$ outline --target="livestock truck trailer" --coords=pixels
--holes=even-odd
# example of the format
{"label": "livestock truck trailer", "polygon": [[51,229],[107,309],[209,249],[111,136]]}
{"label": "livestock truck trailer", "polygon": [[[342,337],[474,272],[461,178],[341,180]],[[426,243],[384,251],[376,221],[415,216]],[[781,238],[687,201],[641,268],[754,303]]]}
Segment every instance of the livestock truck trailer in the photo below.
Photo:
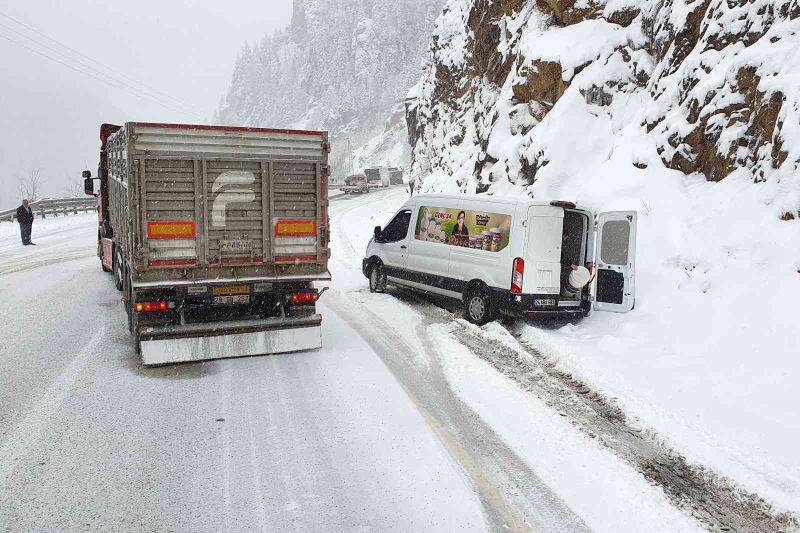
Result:
{"label": "livestock truck trailer", "polygon": [[102,124],[100,131],[101,150],[97,178],[84,171],[85,192],[98,198],[98,253],[103,269],[113,273],[114,285],[120,291],[136,347],[145,366],[203,360],[311,350],[321,347],[321,317],[315,310],[321,292],[317,284],[328,281],[329,233],[327,182],[329,145],[327,132],[131,122],[121,126]]}

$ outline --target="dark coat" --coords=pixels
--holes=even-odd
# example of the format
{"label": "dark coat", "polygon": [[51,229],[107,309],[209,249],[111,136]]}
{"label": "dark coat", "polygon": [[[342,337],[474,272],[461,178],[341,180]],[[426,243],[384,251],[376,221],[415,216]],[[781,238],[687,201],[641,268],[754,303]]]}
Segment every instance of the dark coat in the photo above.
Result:
{"label": "dark coat", "polygon": [[452,232],[452,236],[459,236],[457,235],[467,236],[469,235],[469,231],[465,223],[462,227],[460,231],[457,223],[453,228]]}
{"label": "dark coat", "polygon": [[20,224],[29,224],[33,222],[34,216],[30,207],[26,208],[21,205],[17,208],[16,215],[17,219]]}

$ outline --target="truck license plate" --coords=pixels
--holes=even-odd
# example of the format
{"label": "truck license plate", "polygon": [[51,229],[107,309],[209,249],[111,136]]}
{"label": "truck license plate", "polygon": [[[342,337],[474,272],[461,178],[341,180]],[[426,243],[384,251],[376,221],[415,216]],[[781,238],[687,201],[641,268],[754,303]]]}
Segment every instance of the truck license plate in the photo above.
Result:
{"label": "truck license plate", "polygon": [[556,304],[556,300],[554,299],[535,299],[534,302],[534,306],[539,307],[551,306],[555,306]]}
{"label": "truck license plate", "polygon": [[223,252],[233,253],[238,252],[248,252],[252,251],[252,247],[253,243],[249,240],[222,240],[220,243],[220,251]]}
{"label": "truck license plate", "polygon": [[227,305],[248,304],[250,301],[250,295],[231,295],[229,296],[216,296],[212,297],[212,301],[213,305]]}

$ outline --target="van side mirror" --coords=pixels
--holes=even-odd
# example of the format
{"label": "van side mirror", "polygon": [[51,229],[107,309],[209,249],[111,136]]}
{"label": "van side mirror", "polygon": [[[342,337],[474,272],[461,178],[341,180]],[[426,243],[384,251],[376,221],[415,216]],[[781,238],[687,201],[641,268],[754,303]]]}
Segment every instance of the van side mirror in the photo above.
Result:
{"label": "van side mirror", "polygon": [[382,231],[380,226],[375,226],[374,231],[374,238],[375,242],[381,243],[384,241]]}

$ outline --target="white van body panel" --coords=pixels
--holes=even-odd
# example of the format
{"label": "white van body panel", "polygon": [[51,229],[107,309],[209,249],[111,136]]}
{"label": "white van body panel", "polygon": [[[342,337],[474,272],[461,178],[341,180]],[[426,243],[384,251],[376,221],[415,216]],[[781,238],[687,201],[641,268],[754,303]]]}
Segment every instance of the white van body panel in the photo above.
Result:
{"label": "white van body panel", "polygon": [[492,252],[452,246],[449,277],[466,282],[477,280],[481,281],[490,287],[510,288],[513,260],[520,255],[513,255],[515,250],[521,250],[524,244],[517,236],[520,232],[521,224],[515,212],[517,207],[515,203],[492,201],[491,199],[483,200],[468,199],[458,204],[458,209],[469,211],[485,211],[512,217],[512,226],[509,238],[509,245],[504,249],[498,252]]}
{"label": "white van body panel", "polygon": [[420,210],[425,207],[435,207],[453,209],[458,209],[460,199],[448,199],[435,202],[436,206],[427,206],[425,200],[416,200],[409,228],[409,252],[408,269],[426,274],[437,276],[449,276],[452,248],[441,243],[423,241],[415,239],[415,232]]}
{"label": "white van body panel", "polygon": [[527,244],[524,258],[526,262],[525,274],[523,282],[523,293],[545,294],[559,294],[561,281],[561,252],[564,212],[563,208],[546,205],[534,205],[529,208],[527,224]]}
{"label": "white van body panel", "polygon": [[[411,219],[404,239],[391,243],[370,241],[363,266],[364,274],[368,275],[370,261],[377,259],[387,267],[387,280],[393,284],[460,299],[468,283],[479,280],[493,291],[504,293],[507,302],[524,315],[541,314],[538,309],[518,306],[538,303],[543,295],[558,303],[550,312],[583,310],[584,315],[592,309],[620,312],[632,310],[634,303],[634,269],[636,222],[636,212],[618,212],[595,214],[588,210],[523,198],[473,197],[453,195],[421,195],[408,200],[397,213],[411,209]],[[511,217],[507,246],[499,251],[490,251],[416,239],[416,233],[420,210],[426,208],[492,213]],[[565,208],[582,214],[587,218],[581,243],[581,261],[588,267],[596,265],[595,276],[578,300],[561,298],[561,272],[562,238],[565,221]],[[525,265],[521,295],[510,294],[513,265],[516,257],[524,258]],[[620,286],[620,274],[624,280],[624,288],[614,293]],[[621,241],[627,241],[627,254]],[[598,290],[602,299],[597,302]]]}

